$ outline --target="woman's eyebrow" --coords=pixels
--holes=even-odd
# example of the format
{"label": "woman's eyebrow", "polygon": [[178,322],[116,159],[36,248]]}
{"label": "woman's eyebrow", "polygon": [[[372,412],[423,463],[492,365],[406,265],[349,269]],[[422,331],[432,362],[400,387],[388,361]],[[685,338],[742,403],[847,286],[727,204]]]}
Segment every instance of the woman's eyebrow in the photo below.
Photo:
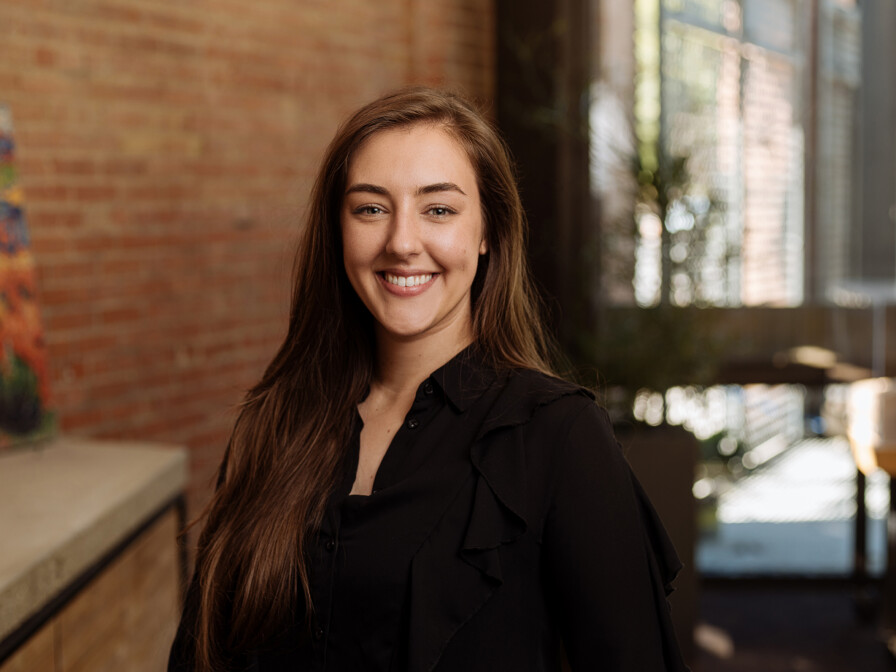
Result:
{"label": "woman's eyebrow", "polygon": [[423,186],[417,189],[416,196],[447,191],[456,191],[463,195],[466,195],[464,191],[456,184],[448,182],[444,182]]}
{"label": "woman's eyebrow", "polygon": [[[466,196],[466,194],[456,183],[442,182],[419,187],[414,194],[417,196],[448,191],[454,191]],[[370,193],[387,196],[390,195],[389,191],[385,188],[381,186],[367,183],[358,183],[347,188],[345,194],[358,193]]]}
{"label": "woman's eyebrow", "polygon": [[345,194],[347,195],[351,193],[372,193],[382,195],[389,195],[388,190],[381,186],[364,183],[358,183],[347,188]]}

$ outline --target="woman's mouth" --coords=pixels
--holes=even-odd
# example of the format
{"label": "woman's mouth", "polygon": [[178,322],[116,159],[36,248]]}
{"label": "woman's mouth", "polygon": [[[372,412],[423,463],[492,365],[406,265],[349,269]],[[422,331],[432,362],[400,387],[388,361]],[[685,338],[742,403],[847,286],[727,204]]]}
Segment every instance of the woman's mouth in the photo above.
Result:
{"label": "woman's mouth", "polygon": [[383,287],[390,293],[396,296],[405,297],[410,297],[415,296],[424,292],[430,287],[439,273],[421,273],[413,275],[399,275],[387,271],[383,271],[376,274]]}
{"label": "woman's mouth", "polygon": [[432,279],[433,275],[432,273],[409,276],[401,276],[388,273],[383,273],[382,276],[389,284],[400,287],[413,287],[426,284]]}

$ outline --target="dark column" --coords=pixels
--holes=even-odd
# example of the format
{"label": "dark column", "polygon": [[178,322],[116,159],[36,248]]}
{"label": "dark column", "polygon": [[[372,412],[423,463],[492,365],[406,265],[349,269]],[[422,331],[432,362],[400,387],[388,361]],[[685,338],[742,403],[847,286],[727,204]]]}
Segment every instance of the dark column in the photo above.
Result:
{"label": "dark column", "polygon": [[519,169],[521,194],[530,224],[530,261],[549,308],[552,325],[565,348],[575,357],[576,336],[590,325],[588,294],[593,290],[596,260],[588,239],[593,227],[589,190],[587,118],[591,55],[591,2],[584,0],[497,0],[497,122],[509,144]]}

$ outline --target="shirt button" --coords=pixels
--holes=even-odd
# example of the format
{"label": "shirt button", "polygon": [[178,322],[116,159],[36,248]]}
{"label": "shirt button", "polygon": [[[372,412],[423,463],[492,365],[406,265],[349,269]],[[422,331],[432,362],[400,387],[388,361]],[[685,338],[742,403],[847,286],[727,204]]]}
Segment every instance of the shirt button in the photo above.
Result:
{"label": "shirt button", "polygon": [[408,428],[411,429],[415,429],[420,425],[419,421],[415,418],[410,418],[406,423]]}
{"label": "shirt button", "polygon": [[434,388],[432,383],[428,381],[424,383],[423,390],[424,394],[428,395],[432,395],[434,391]]}
{"label": "shirt button", "polygon": [[332,552],[336,547],[337,543],[334,539],[331,538],[326,541],[325,545],[325,549]]}
{"label": "shirt button", "polygon": [[313,635],[313,636],[316,641],[320,641],[323,637],[324,636],[324,632],[323,628],[319,627],[314,630]]}

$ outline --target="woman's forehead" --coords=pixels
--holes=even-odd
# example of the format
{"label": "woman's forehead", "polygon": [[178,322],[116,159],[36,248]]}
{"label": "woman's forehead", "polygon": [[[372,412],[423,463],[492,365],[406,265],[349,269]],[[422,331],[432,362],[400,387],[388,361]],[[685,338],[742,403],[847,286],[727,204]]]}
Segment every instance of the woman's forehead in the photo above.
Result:
{"label": "woman's forehead", "polygon": [[478,190],[478,176],[465,148],[451,131],[442,124],[419,123],[380,130],[367,138],[352,154],[348,162],[345,188],[350,189],[353,183],[377,184],[383,181],[408,187],[414,184],[418,187],[439,183],[451,183],[460,185],[463,191]]}

